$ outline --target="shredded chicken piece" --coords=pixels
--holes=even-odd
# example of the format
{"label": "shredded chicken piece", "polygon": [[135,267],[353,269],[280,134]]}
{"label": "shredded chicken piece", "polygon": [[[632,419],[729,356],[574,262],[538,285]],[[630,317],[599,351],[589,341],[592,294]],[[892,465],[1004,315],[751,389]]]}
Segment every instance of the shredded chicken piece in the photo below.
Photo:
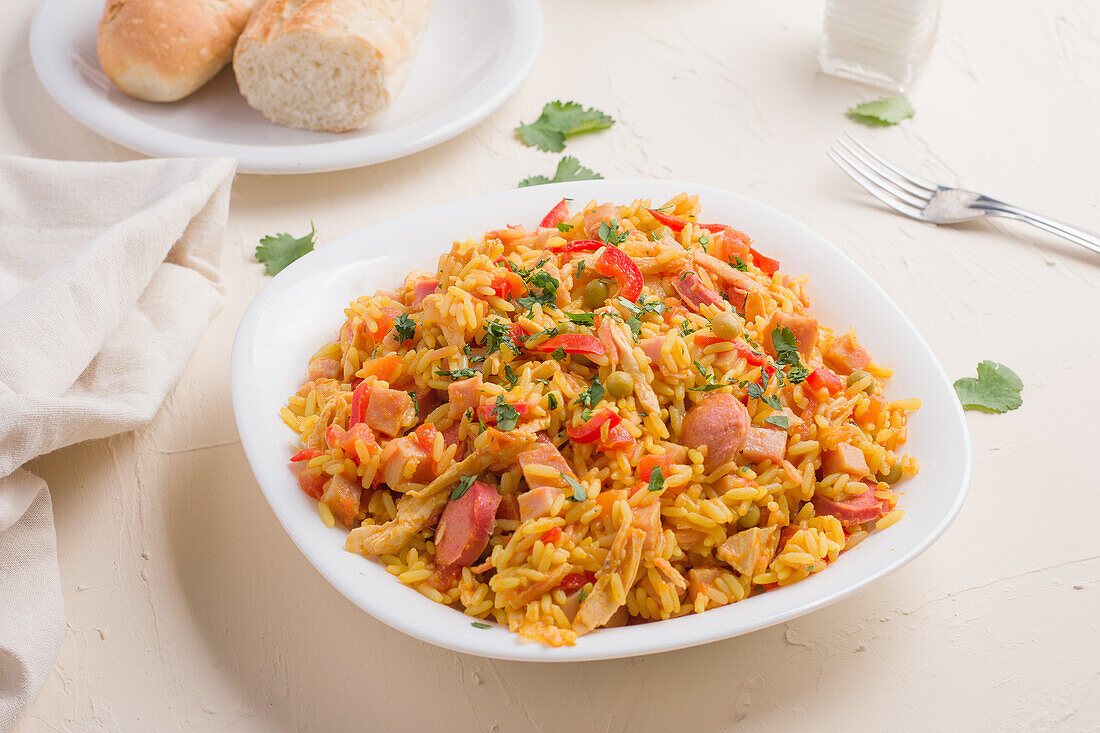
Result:
{"label": "shredded chicken piece", "polygon": [[547,592],[552,590],[560,585],[570,566],[566,564],[562,564],[553,570],[545,580],[533,583],[525,588],[510,599],[508,605],[512,608],[522,608],[531,602],[537,601]]}
{"label": "shredded chicken piece", "polygon": [[742,531],[728,538],[716,551],[717,557],[728,564],[737,572],[751,577],[764,571],[776,550],[779,537],[779,527],[774,525],[766,528],[753,528]]}
{"label": "shredded chicken piece", "polygon": [[762,290],[762,286],[753,278],[749,275],[739,271],[716,257],[693,249],[693,256],[695,263],[712,273],[720,280],[727,284],[747,293]]}
{"label": "shredded chicken piece", "polygon": [[651,385],[652,377],[637,359],[634,350],[633,339],[624,324],[608,317],[603,317],[601,325],[602,329],[606,323],[607,333],[611,338],[618,356],[619,366],[633,377],[633,388],[638,405],[648,414],[660,415],[660,407],[657,396]]}
{"label": "shredded chicken piece", "polygon": [[628,592],[637,581],[645,536],[644,530],[633,527],[631,519],[623,521],[612,544],[604,564],[591,591],[582,604],[574,621],[573,629],[579,636],[606,624],[623,604],[615,599],[612,587],[612,577],[616,575],[621,577],[624,594]]}
{"label": "shredded chicken piece", "polygon": [[352,529],[344,547],[349,551],[369,556],[396,553],[430,522],[433,516],[447,504],[450,489],[460,476],[477,474],[491,467],[506,467],[514,461],[516,454],[535,442],[534,433],[517,431],[504,433],[489,427],[491,438],[488,443],[448,469],[420,491],[406,493],[398,500],[396,518],[382,525],[367,525]]}

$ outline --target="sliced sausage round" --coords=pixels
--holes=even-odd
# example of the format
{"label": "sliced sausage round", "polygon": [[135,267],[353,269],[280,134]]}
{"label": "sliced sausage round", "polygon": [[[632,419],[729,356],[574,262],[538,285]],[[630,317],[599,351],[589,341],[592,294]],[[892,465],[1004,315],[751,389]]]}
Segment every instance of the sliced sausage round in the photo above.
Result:
{"label": "sliced sausage round", "polygon": [[487,545],[495,524],[496,514],[501,497],[496,488],[486,483],[475,481],[460,498],[449,501],[444,509],[435,533],[436,560],[439,565],[467,566],[476,561]]}
{"label": "sliced sausage round", "polygon": [[682,424],[681,440],[684,445],[697,449],[704,445],[708,448],[705,461],[706,470],[712,470],[732,460],[736,454],[744,445],[751,420],[746,407],[732,394],[715,392],[687,411]]}

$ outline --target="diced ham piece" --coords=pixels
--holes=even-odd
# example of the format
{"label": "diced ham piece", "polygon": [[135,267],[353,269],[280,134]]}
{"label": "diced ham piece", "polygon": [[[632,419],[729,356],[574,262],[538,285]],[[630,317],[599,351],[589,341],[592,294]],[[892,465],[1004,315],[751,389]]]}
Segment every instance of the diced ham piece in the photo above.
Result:
{"label": "diced ham piece", "polygon": [[640,341],[640,345],[643,351],[653,364],[659,363],[660,355],[665,339],[664,335]]}
{"label": "diced ham piece", "polygon": [[693,310],[699,311],[703,305],[722,306],[725,302],[721,295],[716,291],[706,286],[696,274],[690,271],[684,271],[674,277],[672,283],[673,288],[683,301],[687,305]]}
{"label": "diced ham piece", "polygon": [[711,567],[698,567],[688,570],[688,592],[689,598],[693,599],[707,588],[712,586],[717,580],[720,574],[720,569]]}
{"label": "diced ham piece", "polygon": [[439,280],[433,277],[426,277],[416,281],[413,286],[413,299],[410,307],[415,311],[421,308],[424,298],[437,291]]}
{"label": "diced ham piece", "polygon": [[471,409],[476,409],[479,404],[483,382],[480,374],[476,374],[472,377],[454,382],[448,386],[449,416],[455,422],[459,421],[466,412]]}
{"label": "diced ham piece", "polygon": [[818,328],[816,322],[813,318],[790,314],[776,309],[771,315],[763,330],[761,342],[766,352],[772,356],[776,356],[776,351],[773,344],[772,335],[776,328],[789,328],[795,337],[797,350],[801,356],[805,357],[809,354],[816,342],[818,333]]}
{"label": "diced ham piece", "polygon": [[[380,478],[389,488],[402,493],[408,490],[410,483],[424,484],[434,479],[434,472],[429,455],[420,446],[415,436],[410,435],[390,441],[383,449],[380,458]],[[411,465],[411,476],[405,473]]]}
{"label": "diced ham piece", "polygon": [[717,557],[728,564],[740,574],[752,577],[765,571],[778,545],[779,528],[775,525],[765,528],[756,527],[734,534],[715,550]]}
{"label": "diced ham piece", "polygon": [[309,469],[307,468],[299,472],[297,477],[301,490],[315,500],[319,500],[323,494],[328,475],[319,469]]}
{"label": "diced ham piece", "polygon": [[770,460],[777,465],[784,458],[787,442],[787,431],[761,428],[757,427],[750,427],[747,432],[746,440],[741,452],[746,459],[754,463],[759,463],[765,460]]}
{"label": "diced ham piece", "polygon": [[435,532],[436,559],[439,565],[465,567],[475,562],[487,545],[494,526],[496,513],[501,497],[496,488],[476,480],[462,496],[447,503]]}
{"label": "diced ham piece", "polygon": [[496,514],[496,519],[507,520],[520,520],[520,509],[517,496],[512,494],[502,495]]}
{"label": "diced ham piece", "polygon": [[[576,476],[560,452],[551,442],[539,441],[535,446],[518,454],[517,460],[524,474],[525,479],[530,489],[537,489],[543,487],[565,488],[567,482],[560,476],[567,475],[576,481]],[[556,477],[547,476],[539,467],[547,467],[558,473]]]}
{"label": "diced ham piece", "polygon": [[334,379],[338,377],[342,372],[341,364],[337,360],[325,357],[321,357],[313,360],[309,363],[308,378],[309,381],[325,378]]}
{"label": "diced ham piece", "polygon": [[848,375],[855,371],[863,369],[872,362],[870,354],[856,343],[850,332],[832,342],[824,353],[824,359],[827,365],[839,374]]}
{"label": "diced ham piece", "polygon": [[334,475],[328,482],[320,501],[328,506],[333,515],[337,519],[346,527],[350,528],[358,516],[362,492],[362,488],[358,481],[353,481],[341,474]]}
{"label": "diced ham piece", "polygon": [[588,238],[594,239],[598,234],[600,222],[609,221],[618,217],[618,210],[616,206],[610,203],[606,203],[584,212],[583,221],[584,231]]}
{"label": "diced ham piece", "polygon": [[876,489],[872,487],[860,494],[855,495],[844,501],[836,501],[820,496],[814,497],[813,504],[817,515],[830,515],[836,517],[845,528],[858,525],[881,518],[890,510],[890,502],[876,497]]}
{"label": "diced ham piece", "polygon": [[649,550],[653,548],[662,530],[661,517],[661,506],[659,501],[653,501],[647,504],[633,508],[633,522],[635,526],[645,532],[645,539],[643,545],[643,550]]}
{"label": "diced ham piece", "polygon": [[524,492],[518,496],[518,501],[520,520],[524,522],[549,515],[558,496],[563,493],[561,489],[553,486],[544,486]]}
{"label": "diced ham piece", "polygon": [[411,424],[415,414],[412,398],[407,392],[388,388],[375,386],[371,391],[365,415],[365,421],[370,428],[392,437],[397,436],[407,424]]}
{"label": "diced ham piece", "polygon": [[744,446],[751,421],[747,409],[736,397],[727,393],[712,393],[688,411],[683,420],[681,428],[681,442],[690,448],[699,448],[705,445],[708,449],[705,461],[706,470],[712,470],[732,460],[737,452]]}
{"label": "diced ham piece", "polygon": [[858,448],[848,443],[838,443],[835,449],[822,451],[821,472],[824,477],[835,473],[846,473],[855,478],[862,478],[870,473],[864,453]]}

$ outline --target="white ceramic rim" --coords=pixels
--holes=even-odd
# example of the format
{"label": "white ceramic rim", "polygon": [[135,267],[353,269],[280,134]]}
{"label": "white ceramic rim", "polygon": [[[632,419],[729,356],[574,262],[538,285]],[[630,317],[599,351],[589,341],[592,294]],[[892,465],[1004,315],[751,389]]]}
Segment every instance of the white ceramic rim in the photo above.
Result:
{"label": "white ceramic rim", "polygon": [[[613,659],[691,647],[759,630],[815,611],[848,596],[910,562],[940,537],[957,515],[970,488],[972,452],[968,426],[948,378],[926,341],[884,290],[834,245],[788,215],[748,197],[703,185],[655,180],[599,180],[516,189],[436,206],[368,227],[324,246],[296,262],[274,278],[254,299],[240,322],[232,350],[231,385],[234,413],[244,451],[270,506],[296,545],[325,578],[352,602],[391,627],[429,643],[463,653],[508,660],[554,662]],[[250,359],[264,311],[299,282],[344,266],[372,240],[381,240],[406,228],[435,227],[431,222],[460,221],[478,210],[494,211],[499,208],[545,211],[562,197],[624,201],[642,198],[665,200],[682,191],[700,195],[704,210],[723,198],[727,204],[752,209],[820,247],[839,267],[858,273],[870,288],[867,296],[889,311],[886,315],[909,328],[905,339],[927,358],[940,398],[950,399],[951,429],[959,427],[957,453],[947,470],[952,472],[954,493],[935,526],[919,540],[846,585],[821,594],[819,589],[837,582],[821,582],[841,567],[837,564],[801,582],[724,607],[661,622],[598,631],[580,638],[575,646],[555,649],[523,640],[502,627],[470,633],[468,616],[425,598],[378,569],[393,588],[380,588],[363,579],[364,573],[338,572],[328,549],[303,540],[303,520],[320,523],[315,512],[284,507],[286,481],[266,483],[263,477],[273,475],[270,460],[285,468],[287,445],[267,446],[248,428],[252,419],[279,421],[278,415],[256,415],[261,398],[252,388],[251,374],[258,366]],[[437,233],[440,253],[452,239],[479,234],[451,227]],[[858,553],[872,541],[890,542],[890,528],[873,535],[837,561]],[[429,617],[433,623],[418,623],[415,617]],[[905,503],[920,500],[910,491]],[[444,613],[427,612],[429,606]]]}
{"label": "white ceramic rim", "polygon": [[238,172],[249,174],[300,174],[344,170],[372,165],[413,154],[453,138],[476,125],[509,99],[534,69],[543,40],[544,22],[539,0],[516,2],[513,31],[507,50],[485,82],[470,95],[407,128],[373,135],[300,145],[267,145],[245,146],[201,139],[169,131],[127,114],[89,91],[62,57],[66,49],[58,49],[51,31],[53,14],[66,12],[71,0],[41,0],[34,14],[28,38],[33,66],[46,91],[72,117],[105,138],[145,155],[173,157],[232,157],[238,159]]}

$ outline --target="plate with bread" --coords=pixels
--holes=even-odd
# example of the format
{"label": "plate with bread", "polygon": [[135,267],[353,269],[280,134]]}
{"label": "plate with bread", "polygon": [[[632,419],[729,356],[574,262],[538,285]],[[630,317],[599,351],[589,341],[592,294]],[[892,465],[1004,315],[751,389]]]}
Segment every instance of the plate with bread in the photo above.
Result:
{"label": "plate with bread", "polygon": [[136,151],[155,156],[230,156],[238,159],[240,172],[276,174],[322,172],[370,165],[418,152],[462,133],[488,116],[515,92],[534,66],[541,45],[543,24],[539,0],[222,0],[41,0],[32,24],[29,43],[35,71],[50,94],[73,117],[99,134]]}

